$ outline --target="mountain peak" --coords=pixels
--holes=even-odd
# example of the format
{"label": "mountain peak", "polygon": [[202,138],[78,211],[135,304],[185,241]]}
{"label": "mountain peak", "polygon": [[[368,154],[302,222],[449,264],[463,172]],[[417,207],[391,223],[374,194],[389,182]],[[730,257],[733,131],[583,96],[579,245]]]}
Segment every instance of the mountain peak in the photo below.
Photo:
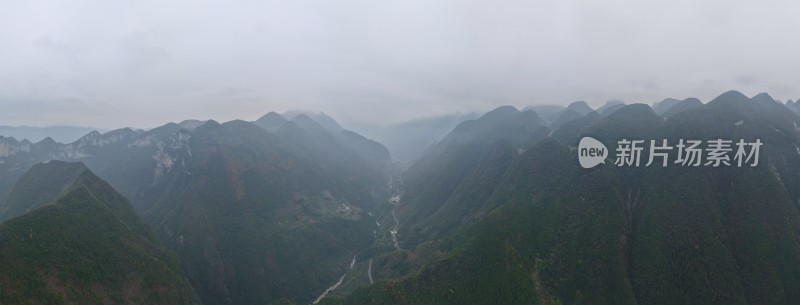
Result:
{"label": "mountain peak", "polygon": [[255,123],[236,119],[238,120],[232,120],[221,124],[222,127],[231,130],[236,130],[242,132],[264,132],[263,128],[259,128]]}
{"label": "mountain peak", "polygon": [[202,125],[206,123],[206,121],[202,120],[197,120],[192,119],[188,120],[184,120],[177,124],[185,129],[189,130],[193,130]]}
{"label": "mountain peak", "polygon": [[681,101],[660,115],[666,118],[668,118],[679,113],[704,105],[699,99],[695,98],[688,98]]}
{"label": "mountain peak", "polygon": [[0,142],[1,142],[7,143],[15,145],[19,143],[19,141],[15,138],[11,136],[0,136]]}
{"label": "mountain peak", "polygon": [[48,162],[36,164],[25,174],[18,180],[8,197],[8,199],[0,208],[0,222],[25,213],[41,206],[53,203],[63,192],[71,188],[74,183],[81,175],[89,170],[82,162],[68,162],[53,160]]}
{"label": "mountain peak", "polygon": [[98,137],[102,134],[96,130],[94,130],[92,131],[85,136],[86,137]]}
{"label": "mountain peak", "polygon": [[283,116],[275,112],[269,112],[255,121],[255,124],[267,130],[272,131],[279,127],[287,122],[287,119]]}
{"label": "mountain peak", "polygon": [[313,118],[316,122],[332,132],[337,132],[345,129],[339,125],[337,121],[323,112],[318,112]]}
{"label": "mountain peak", "polygon": [[662,115],[670,109],[682,101],[672,98],[667,98],[663,100],[654,104],[653,105],[652,107],[656,114]]}
{"label": "mountain peak", "polygon": [[547,105],[543,105],[527,106],[521,111],[532,110],[536,112],[544,118],[550,117],[564,110],[566,108],[562,105],[553,105],[545,104]]}
{"label": "mountain peak", "polygon": [[730,90],[722,94],[708,103],[709,105],[726,104],[731,104],[746,103],[752,100],[740,92],[734,90]]}
{"label": "mountain peak", "polygon": [[[48,302],[78,304],[92,303],[92,300],[124,300],[128,303],[193,304],[200,303],[195,293],[180,270],[177,260],[161,245],[145,222],[138,218],[129,202],[106,182],[96,176],[81,163],[53,161],[34,166],[24,178],[30,179],[18,182],[15,191],[21,194],[15,203],[27,203],[27,206],[15,206],[13,211],[22,213],[0,224],[0,253],[4,253],[0,263],[4,279],[15,279],[11,289],[3,289],[2,300],[58,300]],[[135,287],[132,293],[120,287]],[[0,216],[8,216],[9,209]],[[60,295],[59,291],[71,291]],[[15,287],[35,287],[19,289]]]}
{"label": "mountain peak", "polygon": [[507,105],[505,106],[501,106],[494,109],[488,112],[479,118],[478,120],[487,119],[498,118],[516,114],[519,113],[519,110],[513,106]]}
{"label": "mountain peak", "polygon": [[57,143],[55,140],[48,136],[49,137],[46,137],[40,141],[35,144],[39,145],[46,145],[50,146],[58,144]]}
{"label": "mountain peak", "polygon": [[663,122],[663,119],[656,114],[649,105],[637,103],[625,106],[607,116],[591,128],[589,134],[605,137],[612,136],[606,140],[613,138],[635,136],[654,128]]}
{"label": "mountain peak", "polygon": [[574,111],[580,115],[585,115],[594,110],[584,101],[576,101],[571,103],[567,106],[566,110],[570,110]]}
{"label": "mountain peak", "polygon": [[286,118],[283,116],[273,111],[271,111],[266,114],[262,116],[258,119],[255,121],[270,120],[281,120],[286,121]]}
{"label": "mountain peak", "polygon": [[326,130],[332,133],[337,133],[345,128],[339,125],[337,121],[323,112],[299,111],[294,111],[288,111],[283,114],[284,117],[290,120],[293,120],[299,116],[303,115],[309,118],[314,121],[318,125],[322,127]]}
{"label": "mountain peak", "polygon": [[208,120],[203,124],[199,126],[195,129],[195,131],[200,132],[203,130],[208,130],[216,128],[220,126],[220,123],[214,120]]}
{"label": "mountain peak", "polygon": [[290,121],[305,129],[310,130],[314,130],[318,131],[325,130],[323,126],[313,119],[307,115],[303,113],[294,116]]}
{"label": "mountain peak", "polygon": [[763,92],[765,93],[760,93],[752,97],[751,100],[756,102],[763,103],[776,103],[776,100],[767,93]]}
{"label": "mountain peak", "polygon": [[533,120],[538,120],[536,121],[543,120],[543,119],[538,112],[529,109],[529,110],[522,111],[520,112],[520,116],[522,116],[528,119]]}
{"label": "mountain peak", "polygon": [[634,103],[636,104],[627,105],[615,113],[614,115],[655,115],[653,109],[649,105],[638,103]]}

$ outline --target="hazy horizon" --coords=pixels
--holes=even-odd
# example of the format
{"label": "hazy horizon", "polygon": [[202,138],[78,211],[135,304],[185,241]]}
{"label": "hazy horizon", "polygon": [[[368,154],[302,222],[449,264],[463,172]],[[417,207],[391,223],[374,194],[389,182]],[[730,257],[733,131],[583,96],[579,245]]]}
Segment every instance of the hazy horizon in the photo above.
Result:
{"label": "hazy horizon", "polygon": [[[591,108],[596,110],[601,107],[610,104],[622,103],[629,104],[646,104],[652,107],[656,104],[666,99],[674,99],[681,100],[698,97],[691,96],[682,98],[667,97],[649,102],[633,102],[617,99],[610,99],[600,102],[592,102],[581,100],[577,100],[559,104],[553,103],[526,105],[501,104],[493,105],[489,108],[483,109],[475,109],[471,111],[461,110],[455,110],[452,112],[429,115],[423,114],[416,116],[405,118],[398,121],[384,122],[344,121],[324,111],[317,109],[289,109],[285,111],[281,111],[267,110],[260,114],[247,114],[253,118],[241,118],[235,117],[222,120],[211,118],[195,118],[191,117],[170,121],[166,121],[150,126],[108,126],[104,127],[88,125],[70,125],[66,124],[44,125],[18,124],[20,125],[0,124],[0,127],[25,128],[39,129],[68,128],[90,128],[102,133],[114,130],[127,128],[147,130],[155,128],[172,123],[180,123],[184,121],[205,121],[212,120],[222,123],[235,120],[254,121],[270,112],[274,112],[283,116],[300,113],[309,114],[322,114],[330,116],[346,129],[350,129],[359,132],[364,132],[366,129],[395,126],[411,122],[455,116],[471,114],[476,114],[481,115],[502,106],[512,106],[521,111],[527,107],[544,106],[567,107],[570,103],[579,102],[586,102]],[[760,92],[753,94],[744,93],[739,90],[731,89],[706,99],[698,99],[704,104],[711,101],[716,97],[728,91],[738,91],[751,98],[760,93],[766,93],[784,104],[787,100],[782,100],[777,98],[768,92]]]}

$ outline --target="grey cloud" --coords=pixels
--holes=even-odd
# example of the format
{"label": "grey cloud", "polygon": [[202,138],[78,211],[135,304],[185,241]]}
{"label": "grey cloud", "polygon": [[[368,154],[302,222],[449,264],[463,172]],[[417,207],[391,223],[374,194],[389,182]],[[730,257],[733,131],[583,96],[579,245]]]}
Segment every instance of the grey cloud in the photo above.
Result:
{"label": "grey cloud", "polygon": [[0,102],[3,124],[53,125],[74,124],[113,128],[122,125],[149,127],[186,118],[227,120],[236,118],[253,119],[268,111],[299,109],[321,110],[344,121],[362,125],[381,124],[460,111],[483,111],[499,105],[564,104],[581,99],[597,106],[612,98],[635,102],[655,102],[667,97],[709,99],[732,88],[751,95],[766,90],[778,99],[800,99],[798,68],[800,44],[792,38],[800,29],[794,15],[800,6],[792,1],[644,1],[622,0],[596,1],[522,1],[436,0],[377,1],[355,0],[329,1],[231,1],[193,0],[157,1],[35,0],[0,4]]}

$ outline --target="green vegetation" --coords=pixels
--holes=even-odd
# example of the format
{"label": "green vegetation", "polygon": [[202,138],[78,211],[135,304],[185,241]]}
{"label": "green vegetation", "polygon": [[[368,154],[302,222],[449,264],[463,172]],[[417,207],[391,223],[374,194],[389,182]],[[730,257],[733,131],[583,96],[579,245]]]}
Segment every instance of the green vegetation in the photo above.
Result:
{"label": "green vegetation", "polygon": [[[460,228],[483,213],[494,208],[494,205],[486,205],[487,200],[493,193],[514,156],[547,136],[550,131],[536,113],[531,111],[520,111],[507,105],[494,110],[478,119],[462,123],[403,174],[405,185],[403,196],[404,203],[395,210],[399,218],[407,220],[405,224],[399,227],[399,235],[404,236],[402,243],[404,247],[415,246],[425,241],[445,237],[449,231]],[[394,222],[390,215],[382,221],[388,223]]]}
{"label": "green vegetation", "polygon": [[[547,125],[536,113],[503,106],[476,120],[464,122],[404,173],[400,190],[389,190],[386,148],[328,122],[324,127],[303,114],[289,120],[272,113],[256,122],[206,123],[188,131],[173,123],[146,132],[114,131],[122,142],[87,148],[87,161],[136,203],[136,208],[155,233],[136,216],[127,201],[82,166],[56,162],[36,166],[18,182],[7,201],[0,205],[0,217],[10,217],[0,228],[0,304],[125,303],[198,303],[195,293],[207,304],[308,304],[344,275],[343,281],[320,304],[780,304],[800,303],[800,142],[800,118],[765,94],[750,98],[732,91],[703,106],[690,99],[659,110],[660,117],[647,105],[635,104],[581,116],[580,102]],[[759,167],[615,167],[612,162],[587,170],[579,167],[573,145],[586,134],[600,140],[613,150],[618,139],[755,139],[763,141]],[[8,178],[19,174],[6,167],[21,168],[41,156],[30,153],[7,159],[0,169]],[[399,201],[387,203],[391,191],[399,191]],[[641,158],[645,164],[649,154],[646,143]],[[102,139],[90,133],[85,141]],[[177,255],[162,248],[156,237]]]}
{"label": "green vegetation", "polygon": [[166,245],[177,253],[192,284],[206,304],[266,304],[284,298],[300,304],[311,302],[340,277],[360,249],[366,248],[373,239],[374,219],[366,212],[381,198],[387,198],[387,180],[363,157],[339,143],[336,138],[318,126],[302,128],[293,120],[285,123],[272,133],[249,122],[235,121],[222,124],[208,123],[195,129],[191,145],[193,157],[187,167],[191,174],[172,177],[165,183],[174,183],[174,187],[163,193],[146,217]]}
{"label": "green vegetation", "polygon": [[[473,184],[469,192],[493,194],[473,204],[474,196],[461,197],[456,203],[494,207],[490,212],[476,214],[476,220],[462,229],[454,229],[437,241],[421,243],[409,252],[417,253],[419,247],[434,245],[441,254],[437,259],[394,277],[388,277],[346,295],[325,299],[321,304],[796,304],[800,299],[800,215],[797,204],[800,132],[800,119],[763,96],[751,99],[736,93],[727,93],[709,104],[675,114],[665,121],[644,105],[630,105],[586,127],[579,134],[588,134],[610,144],[622,138],[762,139],[765,143],[760,167],[696,168],[679,167],[621,168],[607,165],[588,170],[580,169],[573,150],[549,139],[514,157],[507,168],[484,158],[475,167],[487,166],[503,171],[501,182],[490,185]],[[447,200],[429,200],[428,210],[447,206]],[[575,129],[564,133],[569,145],[574,144]],[[373,267],[374,274],[392,274],[391,270]],[[434,192],[423,185],[410,192]],[[464,190],[455,191],[444,198],[458,198]],[[422,259],[410,256],[405,266]],[[569,128],[580,127],[581,123],[563,125]],[[469,175],[450,172],[455,177]]]}
{"label": "green vegetation", "polygon": [[[624,279],[624,261],[612,254],[621,252],[620,241],[613,236],[624,231],[622,212],[616,206],[612,191],[604,191],[605,172],[579,179],[587,188],[578,192],[569,191],[571,179],[580,176],[576,168],[567,166],[572,160],[566,150],[550,140],[526,152],[512,166],[502,191],[506,196],[493,198],[505,203],[480,221],[448,239],[464,243],[452,249],[448,257],[432,264],[402,280],[383,281],[367,289],[362,289],[343,299],[326,299],[324,304],[542,304],[554,297],[563,299],[560,292],[582,287],[581,297],[599,303],[615,300],[621,304],[633,299],[632,292]],[[607,203],[601,206],[590,206],[589,202],[579,199],[593,193]],[[543,193],[533,197],[522,195],[528,192]],[[532,177],[521,168],[537,174]],[[575,294],[566,301],[570,304],[575,298]],[[562,172],[566,168],[574,168],[568,172]],[[594,286],[587,289],[588,281]],[[526,180],[516,180],[523,175]],[[508,192],[514,188],[519,192]]]}
{"label": "green vegetation", "polygon": [[[7,221],[0,226],[0,288],[0,304],[199,304],[199,300],[183,276],[177,259],[173,254],[162,247],[150,230],[134,213],[128,202],[112,188],[89,171],[84,169],[75,179],[53,205],[47,205]],[[20,187],[35,193],[37,183]],[[49,181],[44,176],[30,181]],[[40,167],[37,171],[45,175],[48,171]]]}
{"label": "green vegetation", "polygon": [[54,203],[59,196],[69,188],[76,179],[88,169],[82,163],[73,163],[58,161],[52,161],[45,164],[41,163],[33,166],[29,171],[18,180],[5,203],[0,209],[0,224],[5,220],[25,213],[46,204]]}

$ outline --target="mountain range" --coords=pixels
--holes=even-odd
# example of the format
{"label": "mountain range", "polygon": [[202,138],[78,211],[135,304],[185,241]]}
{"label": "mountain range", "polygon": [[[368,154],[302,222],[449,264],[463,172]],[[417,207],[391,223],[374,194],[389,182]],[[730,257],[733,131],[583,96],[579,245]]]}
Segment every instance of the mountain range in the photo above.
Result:
{"label": "mountain range", "polygon": [[[253,122],[183,121],[148,130],[120,129],[104,133],[92,132],[67,145],[48,138],[35,143],[0,137],[0,263],[14,270],[5,279],[0,275],[0,301],[34,303],[373,304],[796,304],[800,299],[800,119],[789,103],[782,103],[763,93],[750,98],[732,90],[704,104],[698,99],[670,99],[651,105],[612,101],[595,110],[579,100],[567,106],[499,107],[486,113],[423,119],[385,129],[373,140],[345,128],[323,113],[269,113]],[[611,152],[605,163],[590,169],[579,167],[577,148],[579,140],[589,135],[613,150],[622,140],[741,139],[763,142],[758,167],[616,166]],[[650,142],[644,141],[642,160],[649,158]],[[134,272],[130,262],[147,262]],[[677,160],[675,150],[667,158]],[[29,284],[17,286],[18,278]]]}
{"label": "mountain range", "polygon": [[22,140],[27,140],[31,142],[38,142],[48,137],[49,137],[59,142],[72,142],[92,131],[99,131],[104,132],[105,130],[97,128],[76,126],[53,126],[43,127],[21,126],[0,126],[0,135],[8,137],[13,137]]}
{"label": "mountain range", "polygon": [[[749,98],[737,92],[728,92],[708,103],[663,118],[646,105],[630,104],[601,119],[596,116],[582,119],[588,123],[570,124],[579,136],[560,141],[554,138],[537,139],[534,145],[509,138],[501,140],[519,152],[498,163],[487,148],[497,144],[484,144],[483,157],[473,168],[490,167],[496,175],[481,174],[483,184],[472,184],[468,177],[477,171],[467,170],[458,175],[465,187],[442,187],[430,184],[408,185],[407,193],[441,192],[420,204],[418,195],[397,203],[397,211],[425,206],[430,210],[450,209],[450,198],[458,198],[458,209],[444,214],[470,220],[435,235],[425,234],[430,224],[415,232],[420,216],[399,213],[399,222],[409,228],[398,237],[406,253],[376,258],[371,267],[372,277],[387,278],[339,297],[325,300],[324,304],[793,304],[800,299],[800,217],[796,175],[799,171],[800,119],[766,94]],[[613,160],[590,170],[579,167],[575,147],[578,137],[591,136],[612,147],[621,139],[669,139],[759,138],[765,143],[760,167],[666,167],[630,168],[613,166]],[[512,116],[511,108],[500,112]],[[492,112],[479,120],[490,120]],[[450,159],[458,159],[458,149]],[[488,194],[481,199],[473,194]]]}

